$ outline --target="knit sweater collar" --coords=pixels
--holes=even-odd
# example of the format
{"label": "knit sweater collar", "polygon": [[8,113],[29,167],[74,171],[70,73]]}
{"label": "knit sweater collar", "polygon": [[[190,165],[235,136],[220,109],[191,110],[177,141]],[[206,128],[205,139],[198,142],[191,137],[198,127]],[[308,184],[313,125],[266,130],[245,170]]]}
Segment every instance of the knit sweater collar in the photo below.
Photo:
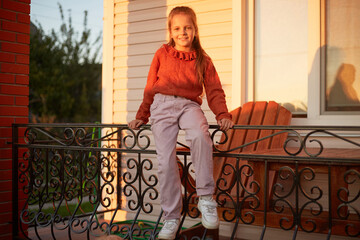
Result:
{"label": "knit sweater collar", "polygon": [[172,56],[181,60],[192,61],[190,60],[196,59],[196,51],[187,52],[181,51],[176,50],[175,48],[166,44],[164,44],[164,46],[168,54]]}

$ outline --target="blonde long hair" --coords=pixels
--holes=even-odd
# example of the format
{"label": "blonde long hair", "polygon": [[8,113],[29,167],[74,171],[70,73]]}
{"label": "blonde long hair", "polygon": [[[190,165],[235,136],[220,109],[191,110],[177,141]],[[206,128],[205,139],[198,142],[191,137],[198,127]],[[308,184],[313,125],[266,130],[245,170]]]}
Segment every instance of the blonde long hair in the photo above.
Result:
{"label": "blonde long hair", "polygon": [[189,16],[190,16],[192,22],[195,28],[195,35],[194,39],[192,43],[192,48],[195,49],[196,55],[196,62],[195,66],[198,80],[201,85],[203,85],[205,68],[206,68],[206,59],[208,56],[202,47],[200,43],[199,33],[198,28],[196,15],[194,11],[190,7],[184,6],[180,6],[173,8],[169,14],[168,18],[168,22],[169,40],[168,45],[175,47],[175,43],[174,41],[171,37],[171,23],[174,16],[178,14],[185,14]]}

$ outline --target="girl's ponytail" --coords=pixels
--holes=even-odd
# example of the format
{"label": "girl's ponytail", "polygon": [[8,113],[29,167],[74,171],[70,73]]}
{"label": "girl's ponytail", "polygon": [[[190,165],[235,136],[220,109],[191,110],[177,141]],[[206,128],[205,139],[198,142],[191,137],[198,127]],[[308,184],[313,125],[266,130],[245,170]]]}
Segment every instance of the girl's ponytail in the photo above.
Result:
{"label": "girl's ponytail", "polygon": [[206,66],[206,59],[207,55],[206,53],[201,46],[200,41],[198,37],[195,37],[193,42],[193,46],[196,52],[197,57],[196,58],[196,64],[195,66],[199,83],[200,83],[202,86],[204,81],[204,77]]}

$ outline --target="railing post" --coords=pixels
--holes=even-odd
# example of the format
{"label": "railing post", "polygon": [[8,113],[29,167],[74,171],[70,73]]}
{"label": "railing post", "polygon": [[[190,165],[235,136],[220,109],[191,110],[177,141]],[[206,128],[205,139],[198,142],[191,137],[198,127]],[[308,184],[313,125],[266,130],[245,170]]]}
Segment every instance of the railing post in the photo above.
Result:
{"label": "railing post", "polygon": [[328,213],[329,228],[327,238],[327,240],[329,240],[331,236],[332,228],[332,210],[333,212],[332,205],[332,184],[331,177],[332,179],[331,172],[331,165],[329,162],[328,167],[328,204],[329,208]]}
{"label": "railing post", "polygon": [[265,233],[267,226],[267,217],[268,205],[269,205],[268,201],[270,201],[270,198],[268,198],[268,180],[269,176],[268,171],[268,163],[267,159],[264,159],[264,173],[265,177],[264,184],[266,186],[263,186],[264,192],[264,199],[263,197],[264,203],[264,223],[263,228],[260,239],[264,239]]}
{"label": "railing post", "polygon": [[[122,167],[121,169],[122,154],[123,153],[119,152],[117,154],[117,162],[118,160],[117,167],[117,202],[118,206],[122,207],[122,199],[121,184],[122,178],[121,180],[121,175]],[[117,148],[122,148],[122,140],[123,136],[122,135],[122,131],[120,131],[120,128],[117,128],[117,133],[118,131],[117,138]]]}
{"label": "railing post", "polygon": [[295,240],[297,236],[298,230],[301,223],[301,221],[299,213],[299,191],[300,179],[299,170],[298,161],[295,161],[295,187],[296,185],[295,192],[295,212],[296,216],[294,216],[294,221],[296,221],[296,223],[292,239]]}
{"label": "railing post", "polygon": [[19,231],[19,227],[18,225],[19,223],[18,210],[18,160],[18,126],[17,126],[13,124],[12,127],[12,235],[14,239],[17,235],[18,236]]}

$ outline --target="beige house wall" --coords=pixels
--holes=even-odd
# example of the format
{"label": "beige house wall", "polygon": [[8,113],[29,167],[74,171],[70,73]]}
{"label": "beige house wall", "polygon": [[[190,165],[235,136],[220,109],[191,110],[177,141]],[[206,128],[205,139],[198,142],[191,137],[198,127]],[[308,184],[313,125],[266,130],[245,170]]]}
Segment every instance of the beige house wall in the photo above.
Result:
{"label": "beige house wall", "polygon": [[[246,102],[254,100],[254,71],[254,5],[261,3],[254,0],[239,1],[191,0],[138,0],[134,1],[112,0],[105,0],[104,5],[112,5],[112,12],[104,12],[104,41],[103,98],[103,123],[126,123],[134,117],[141,102],[149,65],[154,53],[162,44],[167,42],[166,17],[169,11],[176,5],[188,5],[194,8],[198,15],[200,32],[202,43],[205,49],[213,59],[219,74],[225,90],[229,109],[233,109]],[[339,115],[322,114],[320,110],[320,58],[319,54],[320,44],[320,0],[303,0],[303,5],[308,7],[307,11],[308,21],[302,21],[297,24],[307,25],[308,40],[307,45],[307,77],[303,82],[308,85],[308,109],[306,118],[293,118],[292,125],[336,125],[340,122],[344,125],[357,125],[360,119],[360,115]],[[210,124],[216,122],[213,115],[204,100],[203,108]],[[280,89],[280,94],[288,89]],[[271,33],[265,38],[272,38]],[[291,71],[284,67],[283,71]],[[249,16],[244,16],[245,11]],[[278,14],[282,14],[280,8]]]}

